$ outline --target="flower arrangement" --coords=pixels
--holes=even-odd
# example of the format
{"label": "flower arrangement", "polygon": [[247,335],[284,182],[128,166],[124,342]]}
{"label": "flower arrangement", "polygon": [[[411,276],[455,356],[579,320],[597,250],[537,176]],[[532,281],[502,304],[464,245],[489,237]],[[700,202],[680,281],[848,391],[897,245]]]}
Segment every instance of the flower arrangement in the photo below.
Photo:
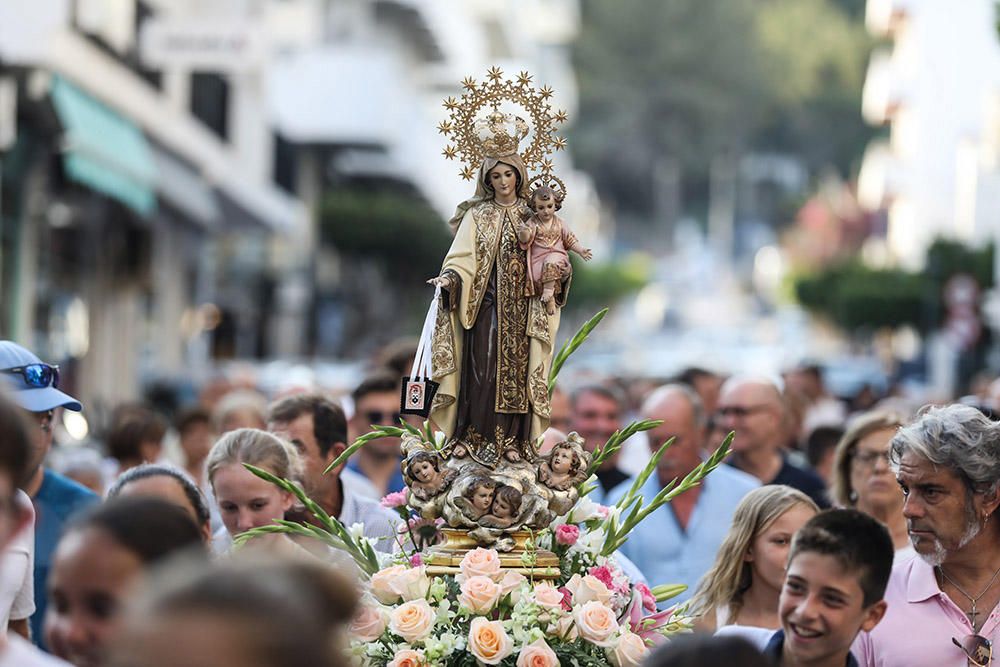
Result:
{"label": "flower arrangement", "polygon": [[[401,516],[396,551],[391,556],[376,552],[360,525],[346,527],[330,517],[295,484],[248,465],[253,473],[294,493],[320,526],[283,521],[247,532],[237,539],[238,545],[258,534],[281,532],[318,539],[351,555],[364,578],[361,606],[349,629],[349,652],[358,667],[470,667],[492,665],[511,667],[553,667],[560,665],[634,667],[641,663],[653,646],[692,627],[683,607],[657,608],[686,589],[685,585],[648,585],[629,576],[616,554],[634,527],[648,515],[697,484],[723,461],[729,451],[732,433],[715,453],[682,480],[674,480],[647,503],[639,492],[672,441],[663,444],[615,506],[602,506],[587,497],[596,486],[591,474],[633,434],[656,427],[660,421],[641,421],[626,426],[593,453],[579,497],[568,513],[529,537],[520,556],[520,567],[503,566],[497,549],[477,547],[466,552],[457,568],[434,568],[433,546],[439,541],[442,520],[420,518],[407,491],[387,495],[381,503]],[[376,427],[349,447],[330,467],[339,465],[368,440],[388,435],[417,437],[429,448],[440,449],[443,439],[425,423],[422,430],[404,423],[399,427]],[[603,312],[589,322],[560,352],[553,366],[555,372],[599,320]],[[558,569],[537,567],[537,554],[543,550],[558,556]]]}

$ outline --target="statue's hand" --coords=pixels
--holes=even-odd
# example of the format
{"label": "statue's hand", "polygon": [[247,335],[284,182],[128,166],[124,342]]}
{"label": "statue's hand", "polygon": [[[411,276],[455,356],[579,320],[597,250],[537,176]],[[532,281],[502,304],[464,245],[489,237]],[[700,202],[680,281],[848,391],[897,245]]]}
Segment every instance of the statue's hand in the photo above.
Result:
{"label": "statue's hand", "polygon": [[452,287],[453,283],[452,279],[450,275],[446,275],[429,279],[427,283],[443,289],[449,289]]}
{"label": "statue's hand", "polygon": [[593,256],[591,249],[587,248],[582,248],[579,254],[582,258],[587,261],[591,260]]}

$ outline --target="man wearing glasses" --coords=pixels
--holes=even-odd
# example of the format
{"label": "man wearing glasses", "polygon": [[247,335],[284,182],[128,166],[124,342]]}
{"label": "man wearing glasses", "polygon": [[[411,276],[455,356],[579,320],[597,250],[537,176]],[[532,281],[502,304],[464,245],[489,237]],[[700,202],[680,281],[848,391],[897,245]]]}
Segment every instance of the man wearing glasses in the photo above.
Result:
{"label": "man wearing glasses", "polygon": [[1000,636],[1000,536],[1000,425],[970,406],[953,405],[928,409],[913,423],[900,429],[890,444],[890,462],[905,496],[903,511],[911,540],[918,555],[894,567],[885,596],[889,608],[881,624],[868,634],[861,634],[852,649],[862,666],[900,667],[904,665],[979,666],[992,664],[993,645]]}
{"label": "man wearing glasses", "polygon": [[[364,379],[352,394],[354,409],[349,425],[350,443],[370,431],[372,426],[400,426],[400,378],[390,371],[382,370],[373,373]],[[384,437],[366,443],[352,458],[348,464],[348,468],[365,476],[377,490],[380,498],[388,493],[401,491],[405,485],[400,469],[401,455],[401,439],[394,437]],[[407,417],[415,426],[420,424],[419,418]]]}
{"label": "man wearing glasses", "polygon": [[81,405],[77,400],[58,389],[59,379],[58,367],[43,363],[34,353],[11,341],[0,341],[0,374],[5,388],[12,399],[25,413],[33,427],[31,433],[32,445],[28,476],[23,488],[33,501],[35,513],[34,593],[36,610],[31,619],[32,638],[41,646],[42,628],[46,605],[46,582],[53,552],[69,518],[80,509],[99,500],[98,496],[81,485],[43,466],[52,445],[53,421],[59,408],[81,411]]}
{"label": "man wearing glasses", "polygon": [[823,481],[811,470],[797,467],[784,452],[782,443],[786,441],[787,425],[786,407],[780,390],[774,383],[766,379],[734,377],[726,381],[721,391],[716,418],[725,431],[735,431],[729,464],[757,478],[763,484],[783,484],[797,489],[808,495],[823,509],[830,506]]}
{"label": "man wearing glasses", "polygon": [[[29,425],[16,408],[6,398],[7,391],[0,389],[0,552],[4,552],[13,544],[20,533],[27,529],[31,516],[29,508],[18,502],[18,485],[24,478],[33,456],[32,446],[28,432]],[[67,663],[48,656],[31,645],[28,641],[13,633],[0,633],[0,667],[68,667]]]}

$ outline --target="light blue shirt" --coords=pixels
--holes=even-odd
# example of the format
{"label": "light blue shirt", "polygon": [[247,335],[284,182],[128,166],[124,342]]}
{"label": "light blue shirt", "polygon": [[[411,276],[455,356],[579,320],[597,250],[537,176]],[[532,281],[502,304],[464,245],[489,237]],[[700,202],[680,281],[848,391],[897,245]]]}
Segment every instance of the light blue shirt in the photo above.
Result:
{"label": "light blue shirt", "polygon": [[[672,509],[666,505],[653,512],[634,528],[620,551],[642,571],[651,586],[666,584],[685,584],[689,587],[684,593],[666,602],[665,607],[691,598],[700,579],[712,565],[722,541],[729,530],[735,508],[744,495],[761,484],[755,478],[723,463],[702,482],[702,489],[685,530],[681,528]],[[647,481],[640,492],[647,503],[662,489],[655,472]],[[612,505],[625,494],[632,484],[632,480],[627,480],[608,493],[607,502]]]}

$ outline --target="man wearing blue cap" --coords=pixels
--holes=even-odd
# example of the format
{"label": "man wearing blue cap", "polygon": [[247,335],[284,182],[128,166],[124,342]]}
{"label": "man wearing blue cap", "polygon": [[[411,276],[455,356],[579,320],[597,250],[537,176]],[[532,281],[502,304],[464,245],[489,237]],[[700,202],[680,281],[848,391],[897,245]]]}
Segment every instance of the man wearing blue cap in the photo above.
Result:
{"label": "man wearing blue cap", "polygon": [[83,408],[77,400],[58,389],[59,374],[58,367],[44,363],[34,353],[11,341],[0,341],[0,375],[10,396],[28,415],[36,428],[32,429],[32,457],[24,490],[32,499],[36,515],[35,532],[34,576],[35,612],[31,619],[32,638],[41,646],[43,640],[41,631],[46,607],[46,584],[53,552],[68,520],[78,510],[99,500],[98,496],[81,485],[44,467],[44,461],[52,446],[52,426],[56,409],[63,407],[78,412]]}

